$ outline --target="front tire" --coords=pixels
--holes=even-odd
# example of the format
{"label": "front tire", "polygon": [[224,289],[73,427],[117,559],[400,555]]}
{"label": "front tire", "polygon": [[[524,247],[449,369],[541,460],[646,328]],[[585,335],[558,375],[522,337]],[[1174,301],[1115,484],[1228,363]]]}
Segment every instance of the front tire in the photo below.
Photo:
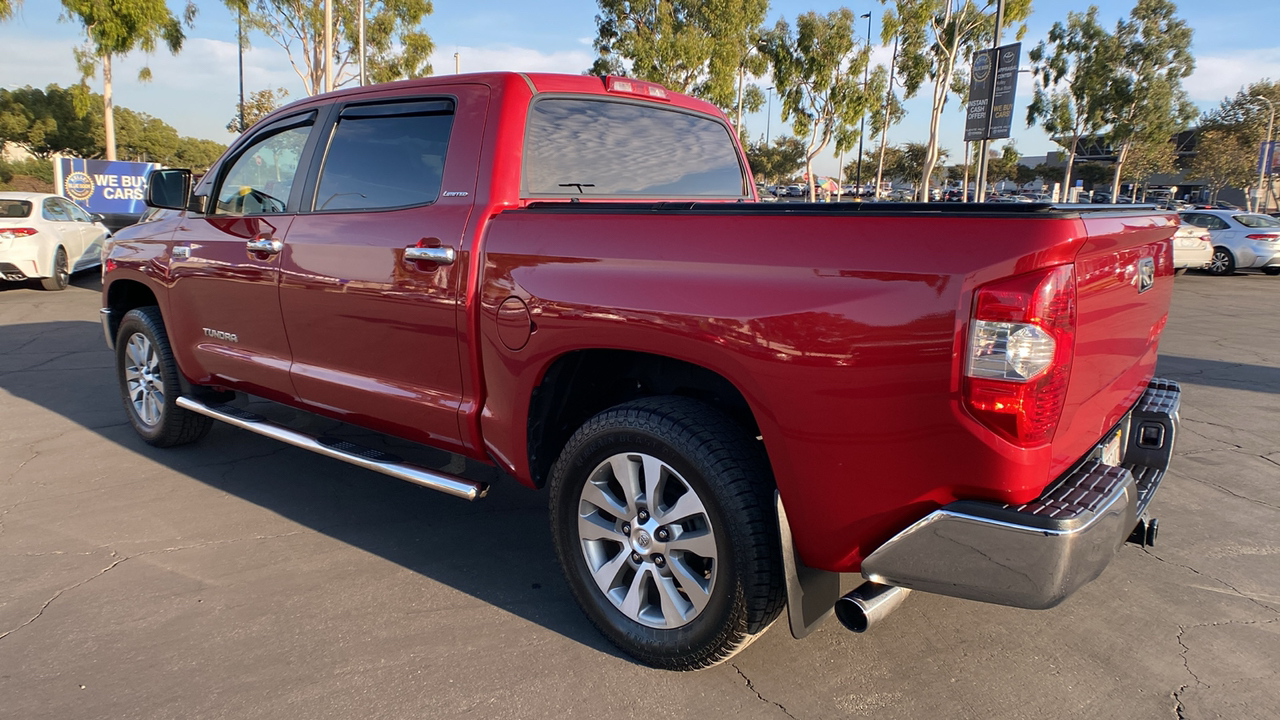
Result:
{"label": "front tire", "polygon": [[153,306],[133,309],[121,319],[116,342],[117,374],[126,411],[135,430],[147,443],[159,447],[169,447],[194,442],[207,434],[214,422],[211,418],[177,407],[176,402],[181,392],[178,369],[172,353],[159,309]]}
{"label": "front tire", "polygon": [[64,248],[60,246],[56,250],[52,266],[52,273],[51,277],[40,279],[41,289],[48,291],[59,291],[64,290],[68,287],[70,277],[68,256]]}
{"label": "front tire", "polygon": [[773,483],[763,451],[753,438],[724,414],[700,402],[680,397],[657,397],[622,404],[594,416],[575,433],[552,468],[549,486],[553,542],[571,591],[589,619],[612,643],[639,661],[663,669],[692,671],[725,661],[760,635],[777,617],[785,602],[780,551],[772,507]]}
{"label": "front tire", "polygon": [[1232,253],[1224,247],[1214,247],[1213,252],[1212,259],[1207,269],[1210,274],[1221,276],[1231,275],[1234,274],[1236,265]]}

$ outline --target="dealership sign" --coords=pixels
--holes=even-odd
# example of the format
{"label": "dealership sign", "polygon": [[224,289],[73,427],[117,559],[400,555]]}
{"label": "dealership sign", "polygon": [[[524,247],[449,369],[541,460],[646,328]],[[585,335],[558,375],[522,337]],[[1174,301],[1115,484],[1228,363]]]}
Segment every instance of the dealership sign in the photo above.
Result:
{"label": "dealership sign", "polygon": [[978,52],[973,58],[964,139],[967,142],[1010,137],[1020,51],[1020,42]]}
{"label": "dealership sign", "polygon": [[55,159],[55,182],[58,192],[91,212],[107,214],[141,215],[145,210],[144,195],[147,173],[162,166],[156,163],[113,161],[59,157]]}

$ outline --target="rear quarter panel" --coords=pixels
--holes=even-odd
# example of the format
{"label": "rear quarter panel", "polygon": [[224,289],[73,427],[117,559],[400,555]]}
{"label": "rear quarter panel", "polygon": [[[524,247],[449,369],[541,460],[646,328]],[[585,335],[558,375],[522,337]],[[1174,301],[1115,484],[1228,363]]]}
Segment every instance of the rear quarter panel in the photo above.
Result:
{"label": "rear quarter panel", "polygon": [[[803,559],[813,567],[856,571],[863,557],[908,522],[960,496],[1018,503],[1035,497],[1048,481],[1049,447],[1019,451],[975,423],[961,407],[958,377],[973,288],[990,280],[1069,261],[1085,242],[1080,220],[1011,218],[755,216],[670,216],[648,213],[592,215],[521,210],[501,214],[491,222],[484,246],[480,341],[488,393],[481,420],[490,453],[519,478],[529,479],[526,438],[529,397],[549,365],[564,353],[587,348],[618,348],[666,355],[709,368],[733,382],[746,398],[759,425],[789,515],[804,519],[792,530]],[[497,340],[495,312],[507,297],[519,297],[527,303],[538,328],[522,351],[510,352]]]}

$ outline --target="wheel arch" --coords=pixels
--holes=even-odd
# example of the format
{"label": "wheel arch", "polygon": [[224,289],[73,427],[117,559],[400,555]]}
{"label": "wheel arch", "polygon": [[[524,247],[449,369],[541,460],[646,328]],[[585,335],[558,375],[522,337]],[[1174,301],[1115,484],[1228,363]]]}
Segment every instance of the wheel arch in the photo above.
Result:
{"label": "wheel arch", "polygon": [[159,308],[158,296],[151,287],[142,281],[129,278],[121,278],[113,281],[109,284],[105,292],[106,303],[105,307],[110,310],[107,320],[110,337],[114,339],[118,332],[120,323],[125,314],[138,307],[155,306]]}
{"label": "wheel arch", "polygon": [[592,416],[610,407],[636,399],[667,395],[688,397],[702,401],[724,412],[754,438],[761,436],[759,424],[743,392],[724,375],[700,365],[667,356],[637,351],[600,348],[572,350],[557,357],[549,365],[531,394],[526,428],[529,469],[533,483],[539,488],[545,485],[552,465],[574,432]]}

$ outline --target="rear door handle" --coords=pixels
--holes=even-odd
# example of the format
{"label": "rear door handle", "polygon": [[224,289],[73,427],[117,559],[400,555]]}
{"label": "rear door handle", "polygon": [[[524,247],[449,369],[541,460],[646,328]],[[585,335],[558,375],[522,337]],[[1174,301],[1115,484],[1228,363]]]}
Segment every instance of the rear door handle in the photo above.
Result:
{"label": "rear door handle", "polygon": [[247,242],[246,246],[249,251],[271,255],[279,254],[283,248],[283,243],[279,240],[265,233],[256,238]]}
{"label": "rear door handle", "polygon": [[456,259],[456,251],[450,247],[422,247],[412,246],[405,249],[404,259],[408,261],[422,261],[435,263],[439,265],[452,265]]}

